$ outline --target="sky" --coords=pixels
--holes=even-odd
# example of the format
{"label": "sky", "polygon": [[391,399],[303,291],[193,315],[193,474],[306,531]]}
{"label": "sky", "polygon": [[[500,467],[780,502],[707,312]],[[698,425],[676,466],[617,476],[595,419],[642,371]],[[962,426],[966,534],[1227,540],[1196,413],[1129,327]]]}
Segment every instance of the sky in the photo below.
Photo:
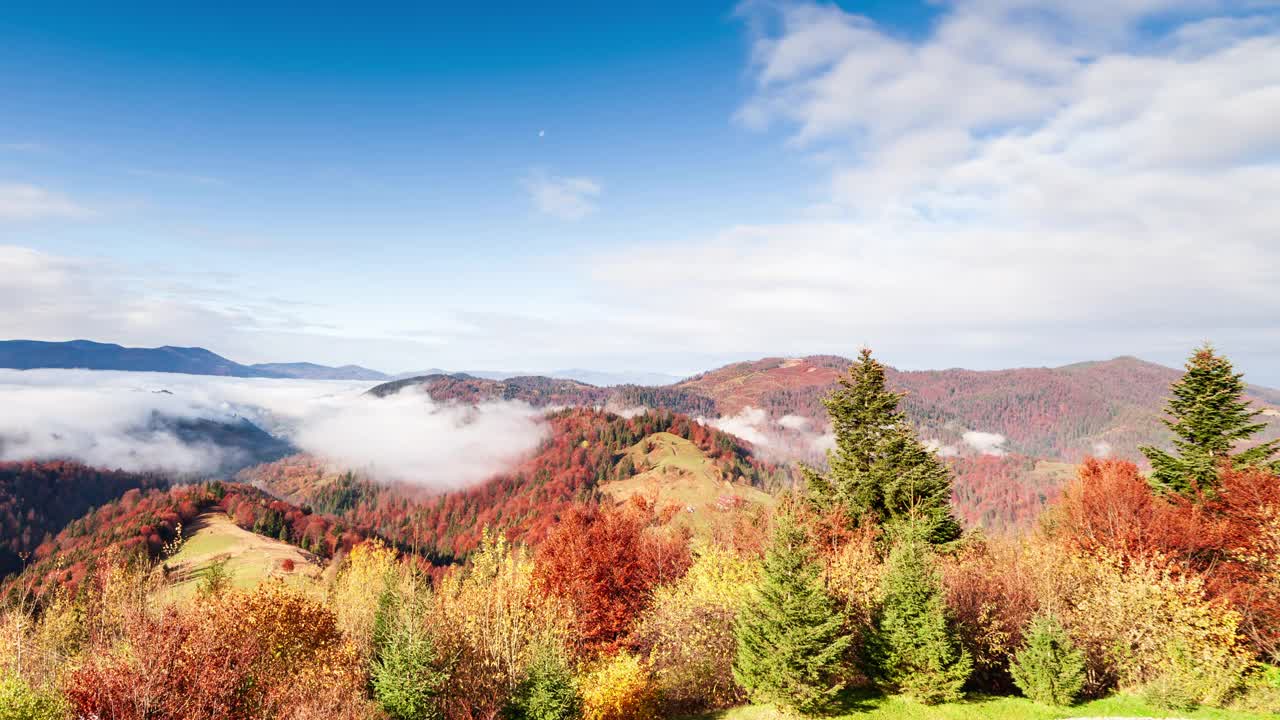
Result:
{"label": "sky", "polygon": [[548,370],[569,367],[687,374],[739,358],[853,352],[868,344],[888,363],[905,368],[1047,366],[1127,354],[1176,365],[1201,341],[1212,340],[1258,383],[1280,383],[1280,4],[1263,0],[984,0],[818,3],[491,3],[481,6],[368,2],[333,10],[298,4],[12,3],[0,22],[0,338],[88,339],[140,346],[202,346],[241,362],[355,363],[379,369]]}

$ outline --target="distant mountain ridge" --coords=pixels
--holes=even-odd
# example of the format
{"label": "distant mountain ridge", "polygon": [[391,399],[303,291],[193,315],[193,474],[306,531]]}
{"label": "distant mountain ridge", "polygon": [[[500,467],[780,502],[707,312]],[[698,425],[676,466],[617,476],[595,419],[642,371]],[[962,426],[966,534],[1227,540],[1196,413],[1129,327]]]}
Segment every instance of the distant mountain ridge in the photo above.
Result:
{"label": "distant mountain ridge", "polygon": [[154,348],[131,348],[115,344],[81,340],[54,342],[26,340],[0,341],[0,368],[25,370],[40,369],[78,369],[176,373],[230,377],[323,379],[380,381],[389,379],[389,375],[354,365],[348,365],[337,368],[310,363],[273,363],[246,365],[230,360],[204,348],[165,346]]}

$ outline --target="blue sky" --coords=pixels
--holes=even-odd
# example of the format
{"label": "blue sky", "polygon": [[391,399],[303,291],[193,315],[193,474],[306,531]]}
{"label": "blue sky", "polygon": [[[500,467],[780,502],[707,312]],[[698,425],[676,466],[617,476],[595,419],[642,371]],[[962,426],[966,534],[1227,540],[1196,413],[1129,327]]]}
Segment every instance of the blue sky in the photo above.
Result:
{"label": "blue sky", "polygon": [[206,346],[242,361],[355,362],[379,368],[549,369],[568,366],[686,372],[738,357],[879,348],[889,362],[909,367],[1001,367],[1133,354],[1173,363],[1194,343],[1211,337],[1254,373],[1269,373],[1280,341],[1275,212],[1258,199],[1279,178],[1280,134],[1269,121],[1280,86],[1275,5],[1166,0],[1096,3],[976,1],[948,3],[516,4],[475,7],[374,3],[333,11],[302,6],[180,8],[171,3],[8,6],[0,25],[0,261],[0,300],[20,309],[0,322],[4,336]]}

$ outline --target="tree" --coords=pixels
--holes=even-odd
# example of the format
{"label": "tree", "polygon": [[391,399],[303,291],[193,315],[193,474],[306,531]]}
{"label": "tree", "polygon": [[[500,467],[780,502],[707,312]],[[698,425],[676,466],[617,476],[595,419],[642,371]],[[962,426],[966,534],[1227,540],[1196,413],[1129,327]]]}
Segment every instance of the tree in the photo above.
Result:
{"label": "tree", "polygon": [[884,582],[884,603],[878,615],[870,646],[871,665],[878,681],[889,689],[903,693],[927,704],[955,701],[962,697],[962,688],[972,672],[972,659],[961,646],[948,616],[941,579],[935,567],[930,546],[916,537],[897,541],[890,555]]}
{"label": "tree", "polygon": [[959,536],[960,528],[951,511],[951,479],[949,470],[918,438],[898,406],[904,394],[887,390],[884,366],[872,357],[870,349],[863,349],[836,391],[824,399],[837,446],[828,453],[829,470],[824,474],[810,467],[803,467],[811,498],[821,509],[842,505],[853,523],[879,522],[891,527],[911,523],[933,543],[947,542]]}
{"label": "tree", "polygon": [[1010,669],[1015,683],[1029,699],[1047,705],[1068,706],[1073,704],[1084,687],[1086,666],[1084,652],[1075,646],[1067,632],[1055,618],[1049,615],[1039,615],[1032,620],[1027,632],[1026,644],[1018,653]]}
{"label": "tree", "polygon": [[733,669],[734,676],[754,701],[769,703],[803,713],[825,710],[844,686],[841,675],[853,637],[844,630],[844,620],[833,598],[826,592],[808,535],[787,511],[778,517],[771,546],[766,554],[761,581],[739,615],[736,628],[737,652]]}
{"label": "tree", "polygon": [[1219,471],[1225,466],[1234,469],[1256,467],[1280,470],[1280,461],[1273,458],[1280,449],[1280,440],[1272,440],[1233,454],[1234,447],[1266,428],[1266,422],[1253,422],[1263,411],[1252,409],[1243,396],[1246,388],[1241,373],[1236,373],[1231,363],[1206,343],[1195,351],[1187,363],[1185,374],[1171,386],[1172,397],[1168,400],[1167,411],[1171,418],[1163,421],[1174,434],[1175,454],[1150,446],[1140,448],[1153,466],[1152,483],[1159,490],[1189,495],[1199,493],[1211,494],[1217,489]]}
{"label": "tree", "polygon": [[370,680],[374,697],[393,720],[428,720],[441,717],[440,701],[448,676],[430,633],[424,622],[424,609],[421,599],[416,597],[401,598],[390,591],[385,591],[379,603],[374,635],[374,656],[371,667]]}

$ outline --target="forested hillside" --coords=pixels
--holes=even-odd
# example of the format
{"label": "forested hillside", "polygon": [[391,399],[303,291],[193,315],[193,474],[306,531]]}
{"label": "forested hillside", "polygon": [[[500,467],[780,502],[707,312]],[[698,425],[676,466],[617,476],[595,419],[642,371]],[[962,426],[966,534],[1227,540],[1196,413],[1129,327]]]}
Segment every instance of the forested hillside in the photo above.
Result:
{"label": "forested hillside", "polygon": [[576,503],[598,503],[601,483],[629,478],[648,469],[629,458],[628,449],[650,436],[664,431],[692,442],[726,482],[772,490],[791,484],[789,471],[751,456],[747,446],[732,436],[670,412],[648,412],[628,418],[599,410],[580,408],[554,412],[547,418],[552,431],[537,452],[514,468],[474,488],[434,496],[420,486],[378,484],[343,469],[331,469],[313,457],[297,456],[245,470],[239,478],[297,503],[337,516],[444,562],[475,549],[485,528],[502,530],[511,540],[537,543],[565,509]]}

